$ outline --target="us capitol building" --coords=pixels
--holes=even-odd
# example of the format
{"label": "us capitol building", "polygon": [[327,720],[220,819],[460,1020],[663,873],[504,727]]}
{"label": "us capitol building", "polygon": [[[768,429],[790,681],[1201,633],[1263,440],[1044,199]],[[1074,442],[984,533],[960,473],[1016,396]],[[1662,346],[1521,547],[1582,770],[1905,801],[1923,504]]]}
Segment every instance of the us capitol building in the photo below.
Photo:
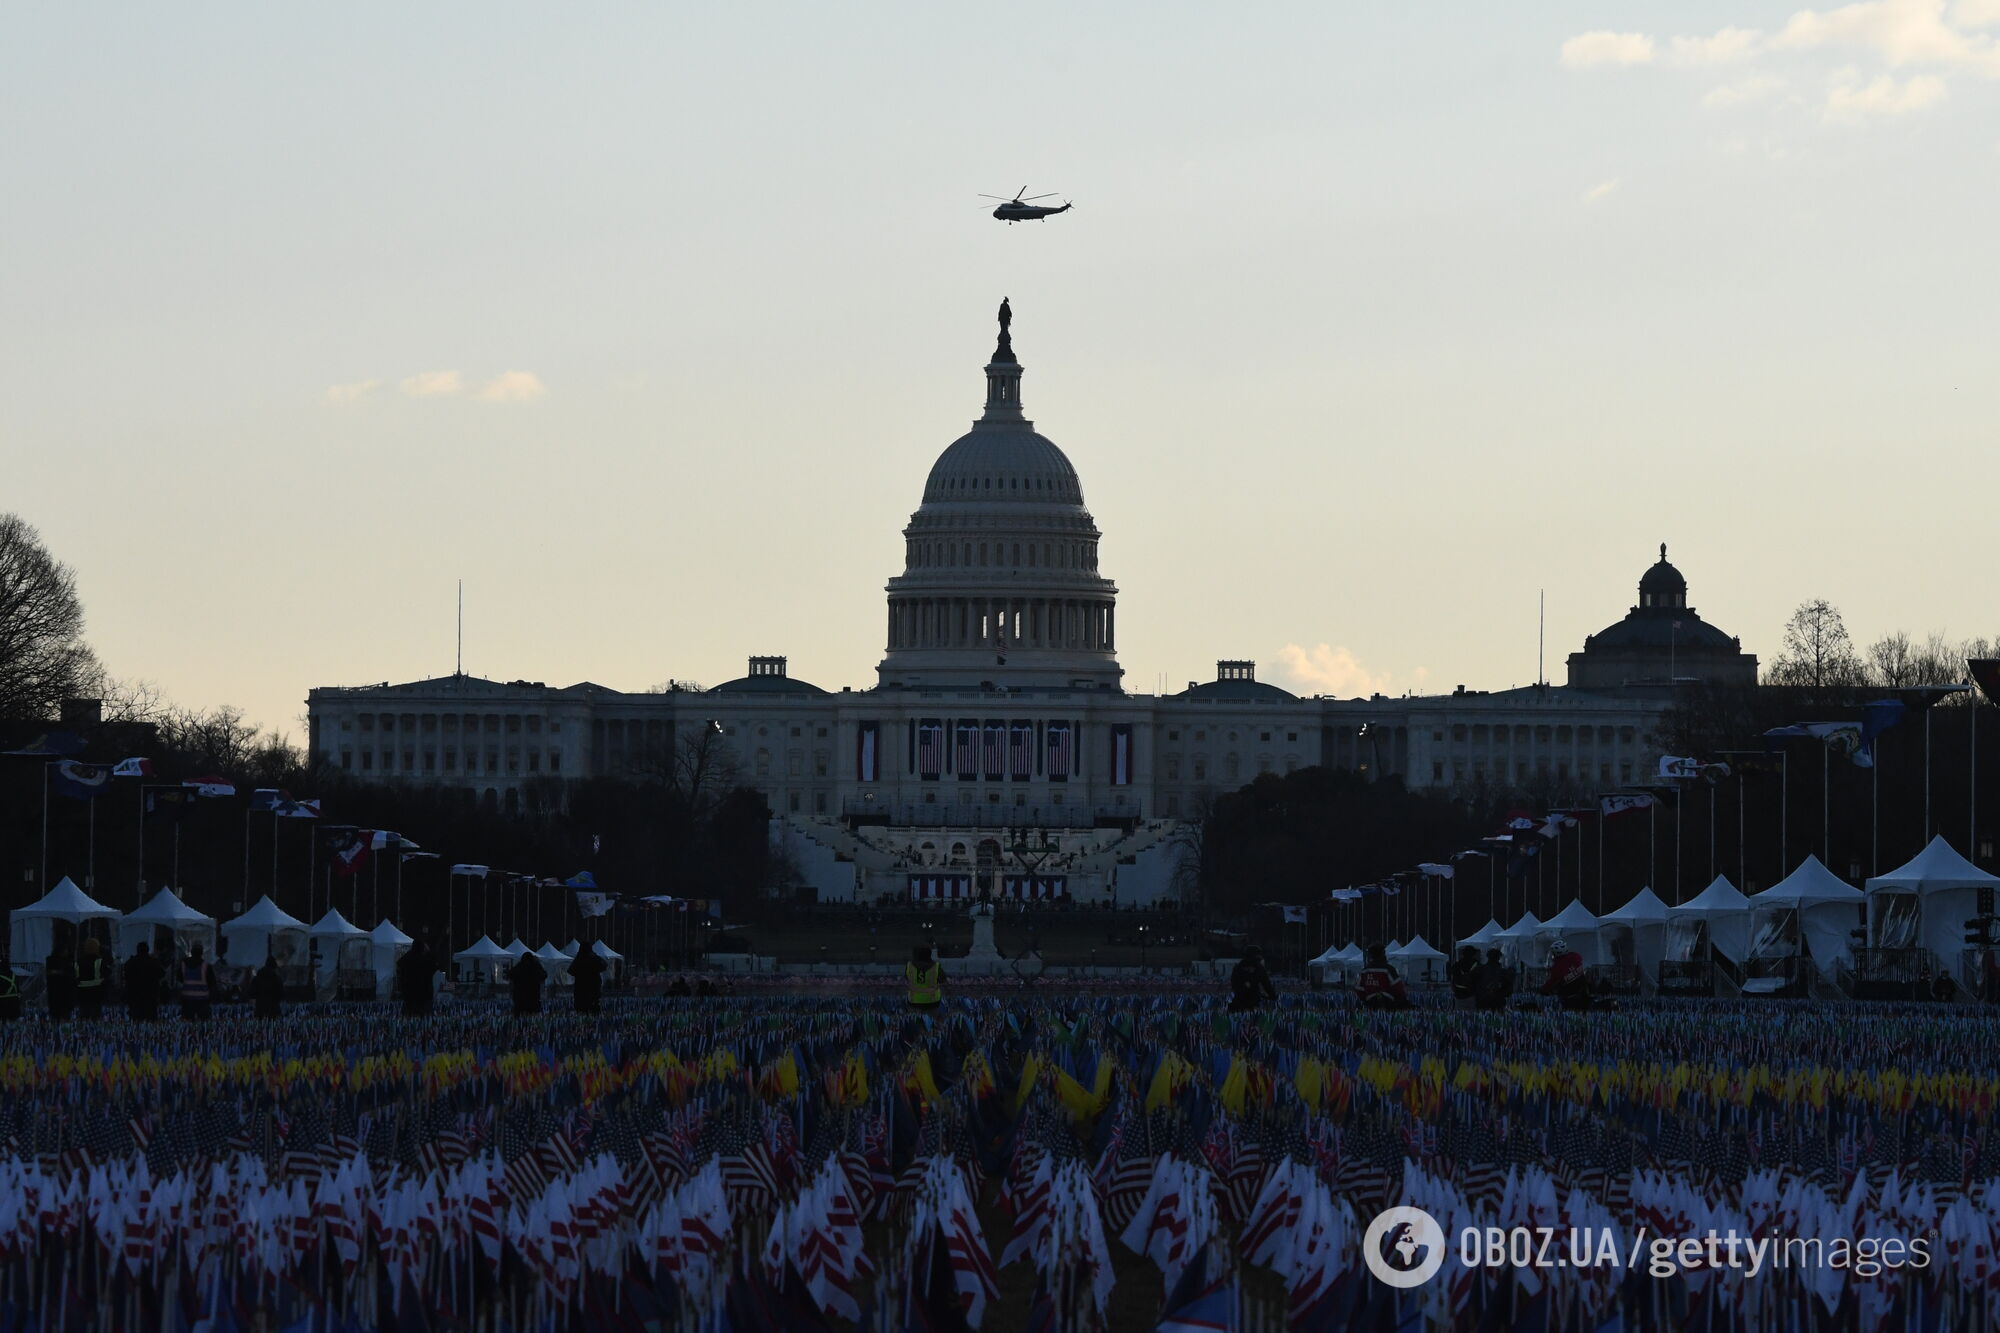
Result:
{"label": "us capitol building", "polygon": [[1686,606],[1687,583],[1662,553],[1639,583],[1639,605],[1568,658],[1568,684],[1421,697],[1303,698],[1257,678],[1253,661],[1220,660],[1214,679],[1163,697],[1126,692],[1116,654],[1117,586],[1099,570],[1099,534],[1071,460],[1026,417],[1005,304],[981,417],[936,459],[905,533],[905,568],[887,583],[886,649],[873,688],[828,690],[789,675],[784,656],[750,656],[747,675],[707,689],[632,694],[586,682],[561,688],[456,675],[404,684],[313,688],[308,695],[309,747],[315,761],[379,783],[471,788],[490,807],[511,812],[577,778],[657,773],[688,745],[723,746],[741,780],[764,793],[774,814],[772,840],[821,900],[1001,896],[1151,903],[1178,893],[1182,826],[1213,796],[1267,774],[1318,764],[1398,777],[1413,788],[1568,789],[1587,795],[1646,780],[1657,770],[1656,729],[1677,688],[1693,681],[1754,684],[1757,660]]}

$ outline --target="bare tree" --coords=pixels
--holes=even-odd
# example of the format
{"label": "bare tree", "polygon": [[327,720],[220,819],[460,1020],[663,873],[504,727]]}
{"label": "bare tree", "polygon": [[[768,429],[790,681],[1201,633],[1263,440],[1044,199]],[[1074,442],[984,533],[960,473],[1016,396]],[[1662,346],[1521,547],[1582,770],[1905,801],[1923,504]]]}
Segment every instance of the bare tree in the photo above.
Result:
{"label": "bare tree", "polygon": [[717,722],[702,722],[691,734],[682,736],[674,750],[671,772],[667,776],[668,784],[681,794],[692,808],[701,809],[740,783],[740,769],[734,752]]}
{"label": "bare tree", "polygon": [[81,639],[84,621],[73,572],[50,555],[35,529],[15,514],[0,514],[0,717],[45,718],[54,715],[63,699],[83,695],[100,676],[97,660]]}
{"label": "bare tree", "polygon": [[1823,598],[1801,604],[1785,627],[1783,651],[1769,669],[1769,683],[1825,690],[1854,687],[1866,683],[1867,673],[1856,653],[1838,610]]}

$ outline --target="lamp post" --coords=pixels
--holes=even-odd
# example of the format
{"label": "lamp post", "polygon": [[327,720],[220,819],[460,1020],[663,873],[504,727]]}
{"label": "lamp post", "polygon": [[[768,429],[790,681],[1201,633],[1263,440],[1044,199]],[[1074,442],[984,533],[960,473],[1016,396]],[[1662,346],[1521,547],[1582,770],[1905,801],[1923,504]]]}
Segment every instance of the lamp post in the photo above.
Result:
{"label": "lamp post", "polygon": [[1138,928],[1141,956],[1142,973],[1146,971],[1148,964],[1148,927],[1142,923]]}

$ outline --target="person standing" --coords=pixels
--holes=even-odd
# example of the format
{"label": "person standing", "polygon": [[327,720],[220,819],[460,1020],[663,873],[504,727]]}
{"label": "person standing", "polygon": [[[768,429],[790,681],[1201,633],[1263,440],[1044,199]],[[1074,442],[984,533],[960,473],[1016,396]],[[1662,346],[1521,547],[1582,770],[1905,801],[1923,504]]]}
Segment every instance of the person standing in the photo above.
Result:
{"label": "person standing", "polygon": [[1408,1009],[1411,1004],[1405,985],[1396,971],[1387,961],[1384,946],[1376,945],[1367,949],[1363,969],[1357,980],[1356,992],[1362,1007],[1376,1009]]}
{"label": "person standing", "polygon": [[63,1022],[69,1019],[75,1007],[77,974],[74,957],[68,950],[59,945],[52,950],[44,964],[44,976],[49,1017],[52,1022]]}
{"label": "person standing", "polygon": [[129,1018],[134,1022],[149,1022],[157,1020],[164,973],[157,959],[152,956],[148,943],[142,942],[136,946],[133,957],[125,964],[123,980]]}
{"label": "person standing", "polygon": [[517,1016],[538,1015],[542,1010],[542,987],[546,977],[546,970],[532,952],[521,955],[509,973],[513,1012]]}
{"label": "person standing", "polygon": [[909,1008],[925,1012],[937,1009],[942,999],[942,978],[941,965],[929,947],[920,944],[913,947],[911,960],[904,965]]}
{"label": "person standing", "polygon": [[1513,989],[1513,972],[1503,961],[1501,950],[1491,947],[1478,971],[1476,982],[1476,1006],[1483,1010],[1501,1010],[1505,1008]]}
{"label": "person standing", "polygon": [[101,1020],[109,979],[109,970],[104,955],[101,941],[93,936],[84,940],[77,972],[77,1002],[79,1017],[92,1022]]}
{"label": "person standing", "polygon": [[1276,1002],[1278,998],[1274,983],[1265,964],[1263,952],[1259,946],[1250,945],[1232,970],[1230,979],[1231,997],[1229,1012],[1235,1013],[1255,1011]]}
{"label": "person standing", "polygon": [[0,954],[0,1021],[12,1021],[20,1018],[22,1010],[22,999],[18,982],[15,976],[9,959]]}
{"label": "person standing", "polygon": [[267,953],[267,958],[253,978],[249,988],[254,1004],[254,1016],[261,1019],[274,1019],[279,1017],[284,988],[282,978],[274,958]]}
{"label": "person standing", "polygon": [[597,1014],[600,1010],[603,977],[607,969],[606,963],[589,944],[579,947],[577,958],[570,964],[569,970],[573,983],[572,994],[575,1013],[580,1014]]}
{"label": "person standing", "polygon": [[195,943],[191,948],[188,958],[181,963],[179,969],[180,995],[183,1020],[205,1021],[210,1017],[212,998],[217,983],[213,969],[205,960],[203,946]]}
{"label": "person standing", "polygon": [[437,966],[426,942],[419,938],[399,961],[397,966],[398,980],[402,993],[403,1016],[408,1017],[426,1017],[432,1012],[433,980]]}
{"label": "person standing", "polygon": [[1448,970],[1448,979],[1452,995],[1462,1006],[1470,1004],[1475,998],[1479,965],[1478,951],[1471,945],[1464,945]]}

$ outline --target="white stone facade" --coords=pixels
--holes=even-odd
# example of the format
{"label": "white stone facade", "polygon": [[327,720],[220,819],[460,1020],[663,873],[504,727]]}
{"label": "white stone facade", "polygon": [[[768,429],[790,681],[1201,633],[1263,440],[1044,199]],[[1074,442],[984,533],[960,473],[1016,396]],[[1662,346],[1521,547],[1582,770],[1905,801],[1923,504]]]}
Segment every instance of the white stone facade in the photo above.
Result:
{"label": "white stone facade", "polygon": [[[399,685],[313,688],[308,699],[311,754],[317,762],[375,781],[465,787],[502,810],[559,798],[568,779],[659,771],[679,745],[715,727],[740,780],[764,792],[803,876],[823,897],[851,891],[867,899],[905,891],[925,871],[978,870],[979,843],[1018,877],[1015,840],[1054,838],[1065,891],[1082,900],[1150,901],[1171,893],[1176,822],[1198,815],[1206,798],[1269,774],[1320,764],[1398,777],[1414,788],[1566,786],[1604,792],[1651,776],[1664,700],[1545,686],[1488,694],[1358,699],[1300,698],[1257,680],[1251,662],[1219,662],[1216,679],[1168,697],[1124,692],[1116,656],[1116,586],[1098,570],[1098,534],[1070,461],[1021,414],[1019,365],[1004,334],[987,373],[986,415],[936,463],[906,531],[906,568],[889,581],[885,652],[874,688],[829,691],[788,676],[783,657],[753,657],[746,676],[702,692],[626,693],[587,683],[562,688],[453,676]],[[966,844],[963,867],[949,864],[953,844]]]}

